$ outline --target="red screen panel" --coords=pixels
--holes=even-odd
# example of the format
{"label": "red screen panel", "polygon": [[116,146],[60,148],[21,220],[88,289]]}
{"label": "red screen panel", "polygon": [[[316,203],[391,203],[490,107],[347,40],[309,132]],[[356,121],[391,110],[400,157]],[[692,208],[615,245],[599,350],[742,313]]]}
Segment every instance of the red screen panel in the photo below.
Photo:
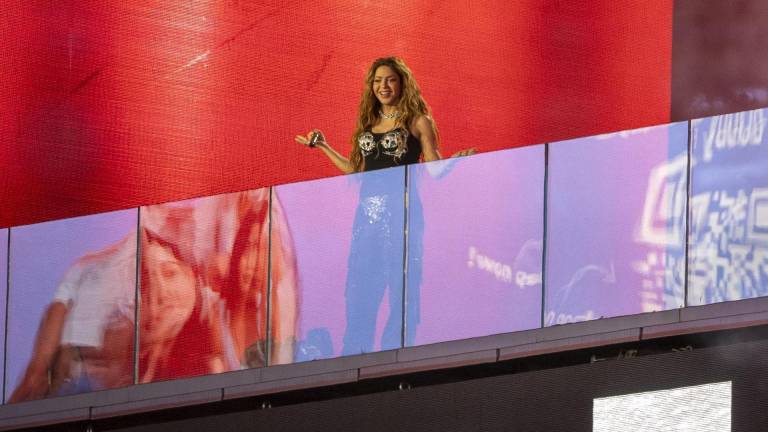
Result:
{"label": "red screen panel", "polygon": [[[271,242],[274,249],[281,251],[269,256],[270,205],[273,210],[272,227],[283,227],[286,223],[276,199],[270,203],[270,189],[254,190],[142,207],[140,236],[141,246],[141,274],[139,324],[138,382],[142,383],[264,366],[274,363],[292,361],[294,332],[297,309],[295,260],[290,232],[282,228],[283,235],[272,235]],[[267,322],[269,301],[274,325]],[[273,282],[269,290],[268,278],[271,274]]]}
{"label": "red screen panel", "polygon": [[672,14],[672,0],[648,2],[602,0],[586,4],[534,1],[490,1],[468,5],[430,1],[404,5],[399,2],[260,3],[243,1],[152,2],[130,1],[119,3],[65,0],[59,2],[10,0],[3,5],[0,46],[8,59],[0,67],[0,157],[2,161],[0,227],[289,182],[338,174],[327,160],[293,142],[293,136],[317,126],[340,152],[347,155],[365,70],[374,58],[394,54],[406,59],[432,108],[441,133],[444,155],[469,146],[488,151],[669,121]]}

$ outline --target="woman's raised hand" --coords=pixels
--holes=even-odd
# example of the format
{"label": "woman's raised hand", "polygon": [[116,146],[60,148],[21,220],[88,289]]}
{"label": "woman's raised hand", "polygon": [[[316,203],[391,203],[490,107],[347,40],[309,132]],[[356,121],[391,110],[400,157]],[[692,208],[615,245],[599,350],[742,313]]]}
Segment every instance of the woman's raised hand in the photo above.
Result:
{"label": "woman's raised hand", "polygon": [[[306,136],[302,135],[297,135],[294,140],[299,143],[308,147],[314,147],[320,145],[325,145],[325,138],[321,131],[317,129],[312,129],[314,130],[307,132]],[[312,143],[313,137],[316,133],[318,136],[314,143]]]}
{"label": "woman's raised hand", "polygon": [[325,139],[325,137],[321,131],[317,129],[313,129],[312,131],[308,132],[306,136],[302,135],[298,135],[295,137],[295,141],[307,147],[318,147],[334,164],[338,168],[345,173],[352,173],[354,170],[348,159],[337,152]]}

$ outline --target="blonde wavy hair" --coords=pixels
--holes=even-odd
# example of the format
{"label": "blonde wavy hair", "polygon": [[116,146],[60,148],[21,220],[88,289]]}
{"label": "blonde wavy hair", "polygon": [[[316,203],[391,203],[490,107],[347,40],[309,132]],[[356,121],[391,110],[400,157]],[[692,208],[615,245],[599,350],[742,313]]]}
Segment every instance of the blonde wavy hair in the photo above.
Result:
{"label": "blonde wavy hair", "polygon": [[[352,137],[352,151],[350,155],[350,161],[355,172],[360,172],[364,170],[364,158],[358,143],[358,138],[376,123],[381,109],[381,104],[373,92],[373,83],[376,70],[382,66],[387,66],[397,73],[400,79],[401,93],[397,105],[397,109],[400,114],[396,121],[396,127],[403,127],[408,130],[412,121],[422,115],[431,118],[431,110],[423,98],[420,89],[408,67],[403,60],[397,57],[385,57],[374,60],[367,73],[361,99],[355,132]],[[436,140],[436,148],[439,141],[439,136],[435,122],[431,121]],[[399,147],[405,146],[402,142]]]}

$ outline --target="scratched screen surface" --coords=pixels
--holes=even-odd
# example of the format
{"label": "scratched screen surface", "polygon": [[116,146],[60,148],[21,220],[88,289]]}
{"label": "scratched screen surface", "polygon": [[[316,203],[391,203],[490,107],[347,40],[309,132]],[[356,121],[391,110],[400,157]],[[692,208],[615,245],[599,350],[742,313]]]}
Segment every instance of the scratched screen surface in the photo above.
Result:
{"label": "scratched screen surface", "polygon": [[[14,348],[7,353],[5,401],[15,402],[125,386],[133,383],[134,324],[136,285],[136,242],[137,210],[133,209],[11,228],[10,277],[7,344]],[[50,357],[34,352],[34,344],[47,310],[54,306],[66,308],[61,335],[57,338],[54,332],[46,333],[45,341],[55,348]],[[25,373],[32,361],[41,362],[46,367],[31,374]]]}
{"label": "scratched screen surface", "polygon": [[291,0],[272,2],[250,0],[140,1],[59,0],[55,1],[3,0],[0,47],[0,143],[0,160],[4,161],[0,179],[0,227],[172,201],[336,175],[339,171],[321,154],[292,142],[295,135],[319,127],[342,154],[348,154],[366,70],[375,58],[394,54],[405,58],[433,112],[442,136],[441,150],[448,155],[469,145],[487,151],[667,122],[669,115],[673,1],[598,0],[587,3],[489,0],[467,4],[430,0],[420,2],[335,0],[320,2]]}
{"label": "scratched screen surface", "polygon": [[549,150],[545,295],[545,325],[549,325],[682,307],[684,300],[684,266],[685,218],[687,179],[687,122],[630,131],[550,144]]}
{"label": "scratched screen surface", "polygon": [[406,345],[424,344],[534,328],[541,326],[541,278],[543,226],[544,168],[544,146],[540,145],[462,158],[409,166],[408,272],[406,292]]}
{"label": "scratched screen surface", "polygon": [[768,168],[768,138],[765,133],[768,120],[768,111],[760,109],[751,111],[705,118],[693,122],[690,222],[688,304],[696,305],[768,295]]}
{"label": "scratched screen surface", "polygon": [[[298,278],[298,313],[295,362],[397,348],[401,346],[404,237],[404,211],[405,167],[381,170],[274,187],[274,195],[279,201],[285,224],[281,229],[292,239]],[[272,258],[280,254],[273,241]],[[273,224],[273,236],[278,234]],[[274,221],[277,208],[273,207]]]}

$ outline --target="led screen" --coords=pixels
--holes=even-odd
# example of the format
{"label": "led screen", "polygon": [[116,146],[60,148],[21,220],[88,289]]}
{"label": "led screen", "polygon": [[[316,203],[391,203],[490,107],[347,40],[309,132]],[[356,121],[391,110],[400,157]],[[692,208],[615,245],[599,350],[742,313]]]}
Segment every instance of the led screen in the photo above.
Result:
{"label": "led screen", "polygon": [[693,135],[690,217],[691,222],[688,267],[689,273],[688,304],[696,305],[768,295],[768,170],[768,138],[765,133],[768,113],[763,109],[695,120],[692,127]]}
{"label": "led screen", "polygon": [[136,240],[137,210],[127,210],[12,228],[11,232],[9,297],[7,345],[14,348],[7,352],[6,401],[13,402],[125,386],[133,383],[136,267]]}
{"label": "led screen", "polygon": [[533,328],[541,325],[541,278],[543,227],[544,169],[544,145],[409,166],[408,272],[406,292],[406,345],[423,344]]}
{"label": "led screen", "polygon": [[[401,347],[404,238],[404,198],[405,168],[393,168],[315,181],[274,187],[276,197],[281,201],[286,225],[281,228],[293,239],[298,276],[299,317],[297,330],[296,362]],[[273,257],[279,253],[273,249]]]}
{"label": "led screen", "polygon": [[292,142],[293,135],[319,127],[342,154],[348,154],[367,67],[378,57],[396,55],[406,59],[439,126],[445,155],[470,145],[486,151],[669,122],[673,1],[600,0],[586,3],[488,0],[470,4],[428,0],[420,2],[335,0],[326,2],[221,0],[108,2],[73,0],[38,2],[4,0],[0,49],[6,60],[0,64],[0,141],[15,144],[0,146],[4,180],[0,185],[0,227],[261,187],[335,175],[338,171],[318,152],[312,152]]}
{"label": "led screen", "polygon": [[[141,307],[139,317],[139,383],[264,366],[271,362],[268,345],[269,263],[269,225],[270,189],[257,190],[141,207]],[[294,264],[290,257],[292,250],[290,238],[284,235],[274,237],[272,241],[281,246],[282,255],[273,257],[272,262],[277,282],[272,285],[272,296],[279,301],[279,307],[273,307],[273,316],[280,319],[271,331],[281,337],[272,353],[274,359],[291,361],[293,353],[292,338],[294,331],[296,308]],[[277,211],[273,224],[280,228],[285,222]]]}
{"label": "led screen", "polygon": [[687,123],[669,125],[550,144],[548,176],[545,325],[550,325],[681,307],[684,301],[684,254],[687,177]]}
{"label": "led screen", "polygon": [[691,432],[722,432],[731,430],[732,385],[730,381],[725,382],[630,394],[593,399],[593,432],[618,432],[630,430],[640,432],[670,431]]}

